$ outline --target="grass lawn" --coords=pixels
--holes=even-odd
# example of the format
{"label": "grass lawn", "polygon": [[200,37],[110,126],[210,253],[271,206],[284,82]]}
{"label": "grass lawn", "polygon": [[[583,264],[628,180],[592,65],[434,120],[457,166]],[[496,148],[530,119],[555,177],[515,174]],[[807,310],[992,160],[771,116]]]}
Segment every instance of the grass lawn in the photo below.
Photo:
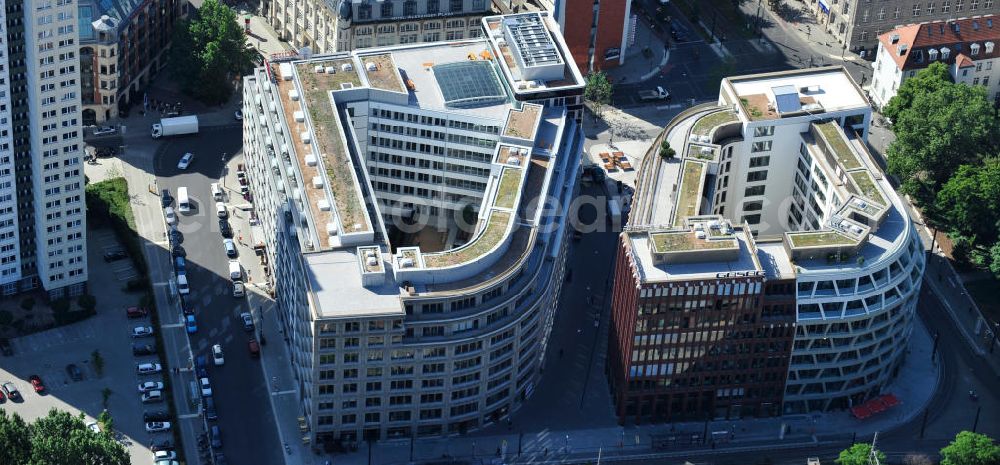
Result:
{"label": "grass lawn", "polygon": [[692,134],[703,135],[709,135],[712,130],[719,125],[738,120],[736,115],[730,110],[727,108],[720,111],[706,115],[696,121],[692,129]]}
{"label": "grass lawn", "polygon": [[681,183],[674,222],[674,226],[679,226],[684,224],[684,220],[688,217],[697,215],[700,202],[701,186],[701,181],[704,169],[706,165],[698,162],[686,161],[683,166],[683,171]]}
{"label": "grass lawn", "polygon": [[981,280],[966,282],[964,284],[986,317],[988,319],[995,322],[1000,321],[1000,295],[997,291],[1000,287],[1000,283],[996,279],[989,278]]}
{"label": "grass lawn", "polygon": [[844,235],[831,231],[822,231],[818,232],[789,234],[793,247],[831,246],[836,245],[850,245],[855,242]]}
{"label": "grass lawn", "polygon": [[834,154],[847,171],[863,167],[849,147],[844,139],[839,133],[837,123],[833,121],[817,125],[817,127],[830,144]]}

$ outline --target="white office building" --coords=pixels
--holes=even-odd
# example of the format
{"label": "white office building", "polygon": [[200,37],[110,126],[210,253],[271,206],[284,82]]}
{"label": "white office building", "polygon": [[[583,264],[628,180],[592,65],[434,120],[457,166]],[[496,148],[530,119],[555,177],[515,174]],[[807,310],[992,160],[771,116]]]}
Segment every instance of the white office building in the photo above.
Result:
{"label": "white office building", "polygon": [[42,287],[52,298],[83,293],[87,278],[84,178],[81,161],[83,149],[80,116],[78,40],[76,6],[71,0],[46,0],[35,2],[8,0],[3,6],[4,45],[0,49],[0,192],[0,286],[4,295]]}
{"label": "white office building", "polygon": [[[419,44],[292,59],[263,67],[244,80],[244,146],[257,226],[252,239],[267,267],[268,280],[279,306],[302,399],[307,440],[320,444],[400,437],[444,435],[472,430],[506,417],[534,392],[562,281],[567,244],[564,214],[574,193],[583,140],[578,119],[584,81],[548,15],[529,14],[545,28],[537,40],[545,50],[557,50],[566,65],[557,79],[527,79],[511,54],[532,52],[531,46],[515,51],[504,39],[504,17],[484,17],[481,39],[431,44]],[[541,209],[539,201],[547,198],[557,207]]]}

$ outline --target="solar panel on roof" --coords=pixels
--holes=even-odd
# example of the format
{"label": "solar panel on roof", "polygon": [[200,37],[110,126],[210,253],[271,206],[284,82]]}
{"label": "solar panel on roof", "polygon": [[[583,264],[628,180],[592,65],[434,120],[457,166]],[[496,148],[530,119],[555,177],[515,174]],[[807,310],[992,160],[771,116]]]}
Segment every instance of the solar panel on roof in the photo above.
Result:
{"label": "solar panel on roof", "polygon": [[432,67],[433,72],[444,99],[446,107],[455,108],[465,108],[503,103],[507,97],[489,61],[480,61],[476,60],[441,64]]}
{"label": "solar panel on roof", "polygon": [[797,89],[793,86],[788,85],[784,86],[779,86],[772,88],[772,91],[775,96],[776,106],[779,113],[784,113],[793,112],[801,110],[801,104],[799,98]]}

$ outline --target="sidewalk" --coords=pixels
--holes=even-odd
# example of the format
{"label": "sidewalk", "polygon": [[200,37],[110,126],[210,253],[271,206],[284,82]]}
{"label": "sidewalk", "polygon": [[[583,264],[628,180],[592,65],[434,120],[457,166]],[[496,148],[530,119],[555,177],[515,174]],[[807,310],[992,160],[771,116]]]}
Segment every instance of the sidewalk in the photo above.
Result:
{"label": "sidewalk", "polygon": [[[666,48],[664,40],[653,31],[643,16],[640,16],[637,22],[635,42],[627,48],[624,64],[616,68],[609,69],[606,73],[611,81],[615,83],[634,83],[647,81],[657,75],[666,65],[669,59],[670,51]],[[650,51],[649,57],[643,54],[643,50],[648,47]]]}
{"label": "sidewalk", "polygon": [[[803,42],[809,45],[811,54],[818,55],[819,60],[811,60],[813,65],[818,66],[831,63],[824,63],[824,59],[840,61],[851,62],[855,62],[865,66],[869,66],[867,61],[848,51],[846,53],[842,50],[840,42],[831,34],[827,32],[826,26],[818,23],[816,17],[811,13],[801,13],[790,21],[783,18],[770,8],[765,6],[760,8],[762,21],[771,23],[785,32],[796,36]],[[740,2],[740,9],[751,22],[756,17],[758,6],[757,2]],[[801,10],[803,6],[797,2],[786,4],[793,8]]]}

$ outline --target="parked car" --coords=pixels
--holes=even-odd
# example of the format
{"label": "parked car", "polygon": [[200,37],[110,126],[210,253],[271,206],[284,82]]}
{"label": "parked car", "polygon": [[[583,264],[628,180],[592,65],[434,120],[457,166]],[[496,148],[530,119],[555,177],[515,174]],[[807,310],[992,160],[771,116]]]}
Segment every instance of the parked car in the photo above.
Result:
{"label": "parked car", "polygon": [[98,136],[113,135],[117,133],[117,129],[113,127],[109,126],[103,126],[96,128],[93,132],[93,136]]}
{"label": "parked car", "polygon": [[155,461],[166,460],[172,460],[177,458],[176,452],[171,450],[162,450],[154,453],[153,457]]}
{"label": "parked car", "polygon": [[216,205],[217,216],[220,218],[227,218],[228,216],[228,211],[224,202],[216,202],[215,207]]}
{"label": "parked car", "polygon": [[186,252],[184,248],[178,244],[176,244],[172,246],[171,251],[171,255],[174,257],[186,257]]}
{"label": "parked car", "polygon": [[184,315],[192,315],[195,313],[193,304],[189,302],[185,301],[182,306],[182,310]]}
{"label": "parked car", "polygon": [[254,330],[254,324],[252,316],[249,312],[242,312],[239,317],[242,319],[243,325],[245,331],[249,332]]}
{"label": "parked car", "polygon": [[137,326],[133,328],[133,329],[131,334],[133,338],[147,337],[153,335],[153,328],[150,326]]}
{"label": "parked car", "polygon": [[166,221],[168,225],[173,225],[177,223],[177,217],[173,208],[168,206],[168,207],[164,208],[164,214]]}
{"label": "parked car", "polygon": [[218,449],[222,447],[221,430],[217,425],[212,425],[210,429],[210,441],[212,449]]}
{"label": "parked car", "polygon": [[66,365],[66,371],[67,373],[73,381],[80,381],[84,378],[82,372],[77,365],[73,364]]}
{"label": "parked car", "polygon": [[233,297],[240,298],[245,296],[245,287],[243,283],[239,281],[235,281],[237,282],[233,282]]}
{"label": "parked car", "polygon": [[10,381],[7,381],[2,384],[2,388],[7,397],[13,401],[21,399],[20,393],[14,384]]}
{"label": "parked car", "polygon": [[86,427],[90,430],[95,433],[101,433],[102,431],[99,424],[95,421],[91,421],[86,424]]}
{"label": "parked car", "polygon": [[28,377],[29,381],[32,385],[35,392],[40,394],[45,392],[45,387],[43,382],[38,375],[34,374]]}
{"label": "parked car", "polygon": [[124,259],[128,257],[128,254],[123,250],[116,250],[112,251],[106,252],[102,255],[105,262],[112,262]]}
{"label": "parked car", "polygon": [[143,393],[154,391],[159,391],[163,390],[164,386],[164,382],[150,381],[146,381],[138,385],[138,392]]}
{"label": "parked car", "polygon": [[144,375],[160,373],[162,370],[161,364],[157,363],[138,363],[137,366],[137,374]]}
{"label": "parked car", "polygon": [[147,344],[137,343],[133,345],[132,351],[134,356],[139,356],[152,355],[156,353],[155,345],[151,344]]}
{"label": "parked car", "polygon": [[172,205],[174,199],[170,194],[168,189],[161,189],[161,207],[167,207]]}
{"label": "parked car", "polygon": [[224,363],[224,355],[221,344],[216,344],[212,346],[212,353],[214,365],[218,366],[222,366]]}
{"label": "parked car", "polygon": [[146,431],[150,433],[161,432],[169,431],[171,427],[171,422],[150,422],[145,425]]}
{"label": "parked car", "polygon": [[126,311],[128,318],[140,318],[148,316],[148,309],[141,307],[129,307]]}
{"label": "parked car", "polygon": [[201,388],[201,393],[203,397],[211,397],[213,395],[209,379],[207,377],[203,377],[199,379],[199,383]]}
{"label": "parked car", "polygon": [[186,329],[189,334],[193,334],[197,332],[197,325],[194,314],[190,314],[185,316],[185,323]]}
{"label": "parked car", "polygon": [[149,403],[162,402],[163,400],[162,391],[154,390],[155,391],[150,391],[142,393],[141,398],[142,403]]}
{"label": "parked car", "polygon": [[150,450],[154,452],[164,450],[173,450],[173,445],[172,440],[166,439],[158,442],[153,442],[150,448]]}
{"label": "parked car", "polygon": [[260,354],[260,348],[259,344],[255,338],[251,338],[248,343],[248,350],[250,354],[253,358],[258,358]]}
{"label": "parked car", "polygon": [[211,421],[215,421],[218,419],[217,412],[215,407],[213,398],[209,397],[204,399],[204,408],[205,416],[206,420]]}
{"label": "parked car", "polygon": [[162,410],[154,411],[144,412],[143,417],[143,422],[168,421],[172,418],[168,411]]}
{"label": "parked car", "polygon": [[183,234],[179,230],[175,229],[171,229],[169,232],[169,238],[171,243],[177,245],[182,244],[184,239]]}
{"label": "parked car", "polygon": [[177,168],[180,170],[186,170],[190,165],[193,162],[194,156],[192,153],[185,153],[181,158],[178,163]]}
{"label": "parked car", "polygon": [[235,242],[231,239],[227,237],[224,241],[224,245],[227,257],[234,258],[238,256],[238,253],[235,244]]}
{"label": "parked car", "polygon": [[219,226],[221,235],[225,238],[233,238],[233,231],[227,219],[223,218],[219,218]]}
{"label": "parked car", "polygon": [[207,357],[204,355],[200,355],[196,357],[196,375],[200,378],[208,376],[207,367]]}

